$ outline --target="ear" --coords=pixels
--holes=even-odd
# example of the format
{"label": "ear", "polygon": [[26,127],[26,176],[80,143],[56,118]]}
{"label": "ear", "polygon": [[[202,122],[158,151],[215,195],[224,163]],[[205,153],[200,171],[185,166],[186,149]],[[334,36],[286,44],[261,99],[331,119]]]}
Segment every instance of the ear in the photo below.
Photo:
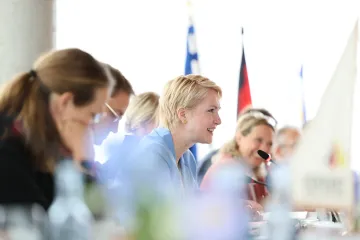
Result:
{"label": "ear", "polygon": [[187,113],[186,115],[187,112],[185,108],[179,108],[177,111],[177,115],[179,119],[182,123],[186,123],[187,121],[187,115],[186,117]]}
{"label": "ear", "polygon": [[241,140],[242,140],[243,136],[240,131],[237,131],[235,135],[235,139],[238,144]]}
{"label": "ear", "polygon": [[57,106],[60,113],[64,113],[64,112],[67,108],[69,105],[73,105],[73,101],[74,97],[72,93],[68,92],[66,92],[58,96],[57,101]]}

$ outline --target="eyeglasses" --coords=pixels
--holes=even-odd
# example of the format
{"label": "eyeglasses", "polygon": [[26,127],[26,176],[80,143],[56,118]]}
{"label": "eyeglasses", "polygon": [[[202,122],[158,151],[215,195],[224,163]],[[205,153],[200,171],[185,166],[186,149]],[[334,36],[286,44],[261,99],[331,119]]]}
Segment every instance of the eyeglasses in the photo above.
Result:
{"label": "eyeglasses", "polygon": [[[122,116],[121,116],[117,113],[116,112],[109,104],[105,103],[105,105],[110,111],[113,115],[113,122],[117,122],[121,120],[122,118]],[[92,122],[93,124],[97,124],[97,123],[101,122],[101,120],[107,115],[104,113],[99,113],[95,115],[94,116]]]}
{"label": "eyeglasses", "polygon": [[122,116],[121,116],[117,113],[116,112],[109,104],[105,103],[105,106],[110,110],[113,115],[114,120],[113,121],[113,122],[117,122],[121,120],[122,118]]}

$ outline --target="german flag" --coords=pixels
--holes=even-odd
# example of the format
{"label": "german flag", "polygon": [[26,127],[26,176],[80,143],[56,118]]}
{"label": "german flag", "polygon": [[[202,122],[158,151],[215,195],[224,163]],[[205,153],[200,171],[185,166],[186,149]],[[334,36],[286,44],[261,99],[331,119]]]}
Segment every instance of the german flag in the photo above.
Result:
{"label": "german flag", "polygon": [[[239,83],[238,94],[238,101],[237,114],[237,118],[243,111],[243,110],[252,105],[250,88],[246,63],[244,47],[244,45],[243,44],[242,51],[242,57],[240,69]],[[243,35],[243,30],[242,33]]]}

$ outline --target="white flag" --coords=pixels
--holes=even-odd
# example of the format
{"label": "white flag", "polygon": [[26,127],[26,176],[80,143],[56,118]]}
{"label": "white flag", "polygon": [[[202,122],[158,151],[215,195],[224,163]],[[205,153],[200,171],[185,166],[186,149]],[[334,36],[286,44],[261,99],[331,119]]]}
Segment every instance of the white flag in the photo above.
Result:
{"label": "white flag", "polygon": [[357,20],[343,53],[327,88],[324,94],[316,117],[307,126],[291,161],[292,185],[292,192],[293,202],[296,206],[313,208],[316,207],[347,209],[351,208],[354,200],[353,192],[353,177],[350,168],[350,153],[353,111],[353,103],[355,83],[357,76],[356,72],[357,66],[358,22]]}

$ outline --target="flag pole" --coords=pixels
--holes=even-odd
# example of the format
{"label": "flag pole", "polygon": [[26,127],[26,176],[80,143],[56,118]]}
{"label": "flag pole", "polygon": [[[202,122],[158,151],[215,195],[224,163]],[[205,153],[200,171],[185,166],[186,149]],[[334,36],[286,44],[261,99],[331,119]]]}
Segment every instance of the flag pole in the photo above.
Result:
{"label": "flag pole", "polygon": [[193,22],[193,8],[191,0],[187,0],[187,13],[189,21],[189,24],[192,24]]}

